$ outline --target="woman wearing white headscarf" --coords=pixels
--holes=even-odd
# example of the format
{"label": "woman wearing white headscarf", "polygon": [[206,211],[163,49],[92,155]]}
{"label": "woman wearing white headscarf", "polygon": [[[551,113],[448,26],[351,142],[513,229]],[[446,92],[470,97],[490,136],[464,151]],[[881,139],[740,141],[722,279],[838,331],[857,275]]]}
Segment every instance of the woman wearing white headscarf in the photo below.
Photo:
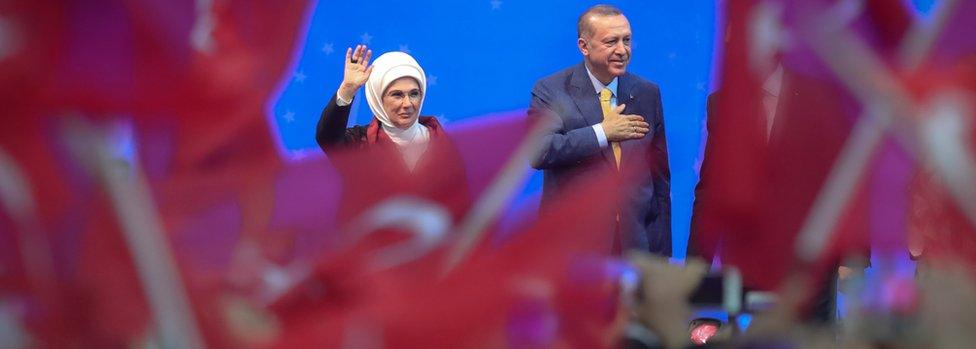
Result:
{"label": "woman wearing white headscarf", "polygon": [[[322,113],[317,127],[316,140],[344,178],[344,199],[339,211],[338,219],[340,223],[370,207],[375,201],[397,194],[421,197],[446,204],[458,220],[469,202],[464,164],[455,146],[434,116],[418,116],[426,93],[426,77],[423,70],[411,56],[402,52],[387,52],[368,65],[372,53],[362,44],[354,49],[347,49],[343,82]],[[352,101],[358,89],[365,86],[366,98],[374,117],[368,125],[347,127]]]}
{"label": "woman wearing white headscarf", "polygon": [[[366,147],[382,144],[395,145],[409,171],[414,172],[433,138],[444,137],[443,129],[435,117],[419,116],[426,92],[426,77],[424,71],[410,55],[402,52],[389,52],[379,56],[373,64],[369,65],[372,52],[363,45],[358,45],[355,50],[347,48],[343,81],[338,90],[323,112],[317,127],[316,140],[326,154],[335,149],[350,147]],[[352,101],[358,89],[366,86],[366,98],[374,117],[369,125],[346,128]]]}

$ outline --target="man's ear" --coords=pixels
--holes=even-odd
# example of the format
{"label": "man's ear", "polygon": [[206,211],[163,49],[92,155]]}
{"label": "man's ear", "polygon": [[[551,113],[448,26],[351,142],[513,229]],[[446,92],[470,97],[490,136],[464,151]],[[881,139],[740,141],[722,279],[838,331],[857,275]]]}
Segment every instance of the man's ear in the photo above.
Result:
{"label": "man's ear", "polygon": [[589,51],[587,45],[586,40],[585,40],[581,37],[579,37],[577,42],[580,52],[585,56],[587,56]]}

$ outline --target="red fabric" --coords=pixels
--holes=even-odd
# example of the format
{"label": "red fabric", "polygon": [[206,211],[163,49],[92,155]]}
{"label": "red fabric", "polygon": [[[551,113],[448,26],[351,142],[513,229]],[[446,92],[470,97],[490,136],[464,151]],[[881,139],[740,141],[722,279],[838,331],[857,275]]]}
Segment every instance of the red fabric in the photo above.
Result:
{"label": "red fabric", "polygon": [[[935,265],[958,263],[969,266],[976,266],[976,227],[951,195],[950,190],[933,169],[920,166],[907,190],[910,196],[910,205],[908,215],[909,252],[913,257],[923,259]],[[968,99],[968,119],[976,118],[976,53],[963,58],[950,67],[930,66],[921,73],[914,76],[910,85],[920,101],[924,101],[943,92],[952,91]],[[968,147],[970,152],[976,151],[976,140],[970,136]]]}
{"label": "red fabric", "polygon": [[[385,271],[368,273],[364,268],[371,249],[375,248],[384,233],[378,232],[335,258],[321,264],[313,275],[274,306],[279,318],[285,320],[283,333],[277,347],[313,346],[334,347],[367,339],[392,347],[440,347],[469,348],[501,346],[560,347],[610,347],[615,339],[611,334],[616,307],[613,278],[592,267],[600,264],[600,257],[607,249],[607,228],[615,215],[615,176],[608,173],[604,177],[582,183],[554,208],[499,249],[479,248],[458,268],[443,278],[439,278],[443,260],[438,252],[416,261]],[[580,217],[570,221],[564,217]]]}
{"label": "red fabric", "polygon": [[[707,152],[708,171],[701,172],[701,180],[707,183],[708,200],[702,200],[701,215],[696,219],[699,248],[705,256],[710,257],[718,252],[720,241],[752,232],[760,219],[759,204],[759,190],[763,182],[764,141],[757,131],[762,129],[756,116],[763,114],[758,102],[760,97],[759,80],[749,71],[749,41],[746,35],[751,11],[755,5],[753,1],[725,2],[726,39],[720,67],[721,77],[719,90],[723,92],[715,98],[715,113],[710,113]],[[723,248],[728,253],[735,253],[735,248]]]}
{"label": "red fabric", "polygon": [[151,319],[148,303],[128,245],[118,223],[118,217],[107,198],[99,198],[96,202],[96,213],[86,225],[87,229],[82,236],[78,275],[74,281],[85,300],[84,329],[83,340],[95,345],[117,345],[136,338],[146,331]]}
{"label": "red fabric", "polygon": [[396,146],[386,133],[381,130],[379,122],[374,119],[367,128],[366,135],[367,147],[360,151],[355,150],[334,152],[330,160],[343,176],[343,198],[337,220],[340,226],[362,213],[366,209],[382,200],[400,195],[410,195],[442,203],[450,209],[454,222],[460,220],[470,205],[471,201],[464,163],[451,137],[446,134],[438,121],[432,117],[421,117],[419,122],[428,128],[430,135],[430,141],[427,149],[418,161],[413,171],[409,171]]}
{"label": "red fabric", "polygon": [[698,345],[703,345],[707,343],[709,339],[715,335],[718,332],[719,326],[715,324],[709,323],[705,323],[691,329],[690,337],[693,344]]}
{"label": "red fabric", "polygon": [[[41,324],[34,333],[46,346],[111,346],[132,344],[145,335],[150,315],[126,245],[116,223],[118,218],[96,181],[85,174],[87,164],[77,161],[69,150],[62,116],[74,115],[96,121],[101,128],[106,120],[133,120],[140,143],[140,164],[147,173],[167,228],[184,227],[191,216],[229,198],[238,199],[249,220],[243,228],[254,235],[263,229],[261,218],[271,214],[261,194],[266,193],[279,162],[265,114],[265,104],[286,71],[306,17],[307,2],[249,1],[216,1],[208,11],[213,17],[212,52],[195,51],[189,35],[198,19],[195,1],[148,1],[100,0],[83,2],[61,1],[21,1],[0,5],[0,12],[15,26],[16,48],[0,67],[0,98],[11,118],[0,133],[0,146],[22,165],[33,186],[42,228],[49,234],[59,273],[57,299],[36,308],[30,321]],[[217,332],[205,331],[205,336],[212,339]]]}
{"label": "red fabric", "polygon": [[[702,173],[702,180],[707,182],[708,200],[702,203],[702,216],[695,233],[702,233],[699,249],[708,257],[721,249],[723,262],[740,267],[746,286],[773,290],[789,272],[796,271],[796,237],[804,225],[863,108],[812,52],[808,41],[808,17],[825,7],[822,3],[785,1],[787,9],[783,22],[795,38],[782,57],[785,74],[776,119],[767,145],[762,132],[765,121],[757,116],[765,115],[760,107],[762,78],[753,69],[749,27],[759,2],[738,1],[726,3],[726,12],[728,27],[721,66],[721,82],[714,109],[710,110],[708,152],[709,170]],[[867,244],[867,200],[864,186],[859,183],[834,227],[828,247],[808,272],[822,276],[843,257],[850,253],[864,254]],[[889,1],[871,1],[862,17],[855,20],[852,29],[858,35],[869,38],[884,60],[909,26],[903,6]]]}

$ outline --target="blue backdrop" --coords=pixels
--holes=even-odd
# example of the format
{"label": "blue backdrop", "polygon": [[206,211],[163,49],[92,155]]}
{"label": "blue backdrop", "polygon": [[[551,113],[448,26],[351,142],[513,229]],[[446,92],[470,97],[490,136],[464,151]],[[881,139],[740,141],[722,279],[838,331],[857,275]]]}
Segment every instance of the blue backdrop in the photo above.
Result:
{"label": "blue backdrop", "polygon": [[[579,14],[595,2],[574,0],[522,1],[508,0],[436,1],[322,1],[314,8],[303,48],[296,59],[293,78],[287,83],[272,108],[285,151],[300,154],[318,151],[314,139],[314,128],[320,112],[340,84],[345,48],[361,43],[369,44],[375,55],[392,50],[406,51],[416,58],[428,73],[428,93],[422,114],[436,116],[450,128],[452,123],[473,120],[488,113],[528,107],[531,87],[537,79],[582,61],[576,46],[576,21]],[[632,26],[634,53],[630,71],[657,83],[662,92],[672,177],[674,257],[684,258],[693,196],[704,138],[704,102],[710,87],[716,33],[714,0],[658,1],[634,0],[613,2],[628,16]],[[541,187],[541,176],[535,172],[517,203],[516,207],[531,207]],[[359,94],[352,117],[354,124],[367,124],[372,115]],[[926,11],[931,7],[933,0],[912,0],[914,5]]]}

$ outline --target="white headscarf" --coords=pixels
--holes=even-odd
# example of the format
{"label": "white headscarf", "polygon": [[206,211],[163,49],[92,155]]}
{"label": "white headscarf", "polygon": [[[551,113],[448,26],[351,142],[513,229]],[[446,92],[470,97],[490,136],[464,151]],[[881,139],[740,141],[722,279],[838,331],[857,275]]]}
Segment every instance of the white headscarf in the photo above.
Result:
{"label": "white headscarf", "polygon": [[420,100],[416,108],[418,116],[426,94],[426,75],[414,58],[404,52],[392,51],[379,56],[372,64],[373,70],[366,84],[366,99],[371,110],[380,123],[383,130],[398,146],[408,167],[412,170],[427,147],[430,138],[428,129],[419,123],[419,118],[406,129],[399,129],[393,125],[383,106],[382,97],[388,86],[394,81],[403,77],[410,77],[416,80],[421,92]]}

